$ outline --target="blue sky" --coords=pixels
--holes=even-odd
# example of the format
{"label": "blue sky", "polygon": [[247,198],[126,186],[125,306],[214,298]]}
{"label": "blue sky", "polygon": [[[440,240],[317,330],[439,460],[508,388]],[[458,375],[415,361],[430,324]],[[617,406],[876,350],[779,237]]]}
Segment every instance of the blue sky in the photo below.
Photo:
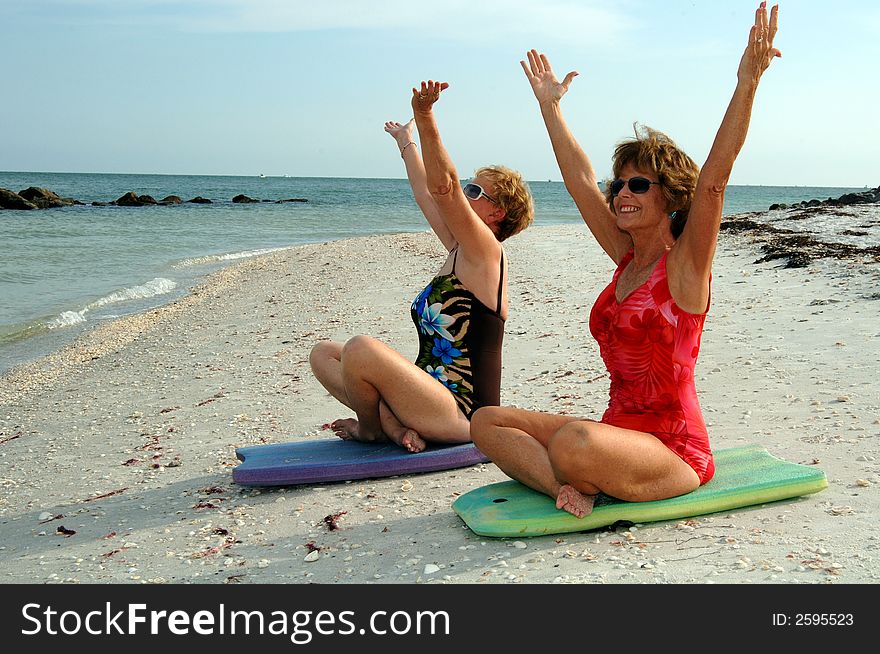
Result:
{"label": "blue sky", "polygon": [[[737,67],[757,3],[745,0],[694,1],[448,0],[444,2],[329,0],[0,0],[0,58],[4,63],[6,96],[0,102],[0,170],[371,177],[402,177],[404,173],[392,140],[382,130],[385,119],[408,120],[410,88],[423,79],[442,79],[451,83],[436,109],[443,139],[463,177],[484,163],[502,163],[521,170],[530,180],[560,179],[535,100],[518,62],[530,47],[546,52],[560,78],[572,68],[581,72],[562,104],[570,125],[602,176],[608,173],[613,144],[631,134],[634,120],[667,132],[700,164],[704,161],[735,84]],[[732,181],[737,184],[859,186],[880,184],[879,88],[875,73],[880,57],[880,7],[871,0],[791,0],[780,3],[780,30],[775,43],[785,55],[771,66],[760,87],[748,141],[736,164]]]}

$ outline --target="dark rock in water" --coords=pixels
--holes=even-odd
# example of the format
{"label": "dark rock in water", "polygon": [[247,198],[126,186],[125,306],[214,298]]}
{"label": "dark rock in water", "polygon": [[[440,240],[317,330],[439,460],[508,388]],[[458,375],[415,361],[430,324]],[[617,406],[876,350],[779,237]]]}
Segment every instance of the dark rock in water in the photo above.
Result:
{"label": "dark rock in water", "polygon": [[270,203],[273,201],[268,199],[264,199],[260,202],[266,203]]}
{"label": "dark rock in water", "polygon": [[[816,199],[805,201],[791,205],[794,208],[814,207],[823,205],[828,206],[845,206],[855,204],[880,203],[880,185],[875,189],[871,189],[856,193],[847,193],[835,199],[830,197],[823,201]],[[782,209],[790,208],[786,204],[774,204],[769,207],[769,210]]]}
{"label": "dark rock in water", "polygon": [[118,206],[142,206],[143,204],[139,199],[138,195],[133,192],[128,192],[116,200],[112,203]]}
{"label": "dark rock in water", "polygon": [[232,203],[258,203],[259,200],[254,199],[242,194],[239,194],[232,199]]}
{"label": "dark rock in water", "polygon": [[165,205],[180,204],[184,201],[178,196],[174,195],[169,195],[159,201],[159,205]]}
{"label": "dark rock in water", "polygon": [[119,206],[133,206],[156,205],[159,204],[151,195],[138,195],[133,192],[128,192],[113,203]]}
{"label": "dark rock in water", "polygon": [[33,210],[39,208],[34,203],[30,202],[16,193],[6,189],[0,189],[0,209],[23,210]]}
{"label": "dark rock in water", "polygon": [[303,203],[308,202],[308,200],[304,198],[292,198],[288,199],[283,199],[276,202],[278,203]]}
{"label": "dark rock in water", "polygon": [[204,204],[209,204],[213,202],[209,199],[198,196],[194,198],[187,201],[187,202],[191,203]]}
{"label": "dark rock in water", "polygon": [[78,202],[68,198],[62,198],[53,192],[47,189],[38,187],[30,187],[20,191],[18,195],[42,209],[66,206],[70,206]]}
{"label": "dark rock in water", "polygon": [[111,206],[112,203],[95,201],[91,203],[91,206],[102,207]]}
{"label": "dark rock in water", "polygon": [[846,205],[871,203],[876,202],[875,191],[865,191],[858,193],[849,193],[842,196],[838,199],[839,203]]}

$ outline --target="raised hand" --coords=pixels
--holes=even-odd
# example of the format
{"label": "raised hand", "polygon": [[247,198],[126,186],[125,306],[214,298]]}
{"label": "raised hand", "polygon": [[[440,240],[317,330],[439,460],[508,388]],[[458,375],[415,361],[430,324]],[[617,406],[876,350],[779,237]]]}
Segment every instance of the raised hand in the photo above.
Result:
{"label": "raised hand", "polygon": [[525,61],[520,61],[527,78],[539,103],[552,102],[558,102],[568,90],[574,77],[579,74],[575,71],[569,72],[560,84],[553,71],[545,54],[539,54],[534,48],[527,53],[528,59],[528,66]]}
{"label": "raised hand", "polygon": [[433,104],[439,100],[441,92],[449,87],[449,84],[445,82],[436,82],[429,80],[428,82],[422,81],[420,89],[413,87],[412,107],[414,112],[425,113],[431,112]]}
{"label": "raised hand", "polygon": [[412,135],[414,123],[414,119],[410,119],[407,123],[402,124],[396,121],[386,121],[384,127],[385,131],[393,137],[400,147],[402,147],[413,141]]}
{"label": "raised hand", "polygon": [[782,56],[781,52],[772,45],[777,31],[778,17],[778,5],[773,6],[768,20],[766,2],[761,2],[755,14],[755,21],[750,30],[748,44],[742,57],[738,71],[738,80],[743,81],[757,83],[774,58]]}

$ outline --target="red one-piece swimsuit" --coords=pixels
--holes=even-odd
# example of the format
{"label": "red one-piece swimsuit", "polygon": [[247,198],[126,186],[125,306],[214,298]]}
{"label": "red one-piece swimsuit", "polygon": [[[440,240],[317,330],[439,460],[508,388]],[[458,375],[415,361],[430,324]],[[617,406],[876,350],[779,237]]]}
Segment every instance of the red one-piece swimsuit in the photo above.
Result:
{"label": "red one-piece swimsuit", "polygon": [[694,382],[694,368],[698,357],[702,332],[706,314],[693,314],[680,309],[671,297],[667,279],[666,262],[668,251],[661,257],[648,279],[621,302],[616,301],[617,278],[634,256],[631,250],[621,261],[610,283],[597,298],[590,315],[590,331],[599,344],[600,352],[611,378],[609,404],[600,422],[652,434],[695,470],[702,485],[711,479],[715,470],[706,427],[699,404]]}

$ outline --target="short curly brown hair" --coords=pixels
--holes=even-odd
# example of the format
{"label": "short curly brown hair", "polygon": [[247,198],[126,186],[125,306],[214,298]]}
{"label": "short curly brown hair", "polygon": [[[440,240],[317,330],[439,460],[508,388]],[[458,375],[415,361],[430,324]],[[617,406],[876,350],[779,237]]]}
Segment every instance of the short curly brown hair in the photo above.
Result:
{"label": "short curly brown hair", "polygon": [[493,186],[493,194],[498,206],[505,210],[506,216],[498,225],[497,240],[501,242],[525,229],[533,222],[534,212],[534,204],[530,189],[520,173],[504,166],[495,165],[478,168],[474,173],[474,177],[482,176],[491,182]]}
{"label": "short curly brown hair", "polygon": [[[646,126],[640,126],[636,123],[634,129],[635,137],[624,140],[617,145],[613,157],[613,179],[619,178],[623,168],[628,164],[645,171],[651,171],[656,175],[667,203],[667,210],[674,213],[671,226],[673,237],[678,238],[684,229],[693,198],[700,170],[698,165],[685,153],[666,134]],[[610,181],[605,181],[605,196],[609,207],[614,212]]]}

